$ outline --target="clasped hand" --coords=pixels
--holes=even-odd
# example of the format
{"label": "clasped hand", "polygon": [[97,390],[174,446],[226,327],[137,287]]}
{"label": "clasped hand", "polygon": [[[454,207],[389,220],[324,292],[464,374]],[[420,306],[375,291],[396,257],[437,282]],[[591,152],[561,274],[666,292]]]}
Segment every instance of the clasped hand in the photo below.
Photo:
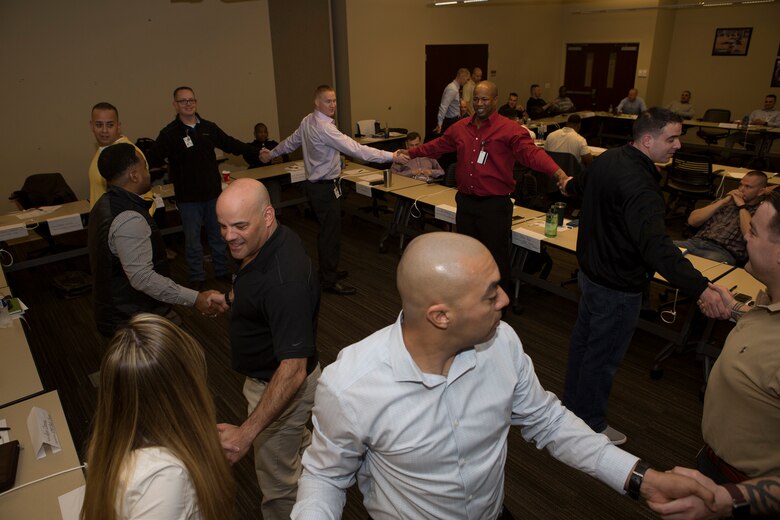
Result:
{"label": "clasped hand", "polygon": [[229,308],[226,302],[224,294],[221,293],[215,290],[209,290],[207,291],[203,291],[198,294],[195,304],[195,308],[205,316],[214,317],[227,311]]}

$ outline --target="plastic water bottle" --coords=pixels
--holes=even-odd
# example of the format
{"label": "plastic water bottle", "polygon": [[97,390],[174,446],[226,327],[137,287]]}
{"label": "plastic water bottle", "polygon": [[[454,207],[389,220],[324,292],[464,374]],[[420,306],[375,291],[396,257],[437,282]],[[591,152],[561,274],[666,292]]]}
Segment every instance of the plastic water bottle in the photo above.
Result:
{"label": "plastic water bottle", "polygon": [[609,113],[611,114],[615,113],[613,111],[613,106],[614,105],[610,104],[608,110]]}
{"label": "plastic water bottle", "polygon": [[545,221],[545,229],[544,233],[545,237],[549,238],[553,238],[557,236],[558,218],[558,213],[554,206],[551,206],[549,210],[547,211]]}
{"label": "plastic water bottle", "polygon": [[547,128],[545,123],[541,123],[539,127],[539,139],[544,140],[546,136]]}

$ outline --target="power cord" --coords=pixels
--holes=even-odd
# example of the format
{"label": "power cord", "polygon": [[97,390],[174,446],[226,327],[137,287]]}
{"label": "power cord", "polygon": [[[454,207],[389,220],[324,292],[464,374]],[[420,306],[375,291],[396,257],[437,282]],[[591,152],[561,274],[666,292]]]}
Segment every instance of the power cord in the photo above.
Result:
{"label": "power cord", "polygon": [[678,299],[678,294],[679,290],[675,288],[675,293],[672,308],[671,310],[666,310],[661,312],[660,316],[663,322],[669,324],[673,324],[676,320],[676,307]]}
{"label": "power cord", "polygon": [[[14,258],[12,254],[8,251],[4,249],[0,249],[0,264],[3,267],[8,267],[12,266],[14,262]],[[9,259],[6,264],[5,258]]]}

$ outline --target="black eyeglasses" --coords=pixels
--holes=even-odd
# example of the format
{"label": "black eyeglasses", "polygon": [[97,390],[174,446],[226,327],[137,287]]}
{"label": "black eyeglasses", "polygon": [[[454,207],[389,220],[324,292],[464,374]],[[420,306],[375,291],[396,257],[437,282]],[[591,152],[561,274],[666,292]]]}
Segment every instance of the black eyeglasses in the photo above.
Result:
{"label": "black eyeglasses", "polygon": [[194,98],[190,98],[186,99],[179,99],[175,100],[176,103],[183,104],[194,104],[198,101]]}

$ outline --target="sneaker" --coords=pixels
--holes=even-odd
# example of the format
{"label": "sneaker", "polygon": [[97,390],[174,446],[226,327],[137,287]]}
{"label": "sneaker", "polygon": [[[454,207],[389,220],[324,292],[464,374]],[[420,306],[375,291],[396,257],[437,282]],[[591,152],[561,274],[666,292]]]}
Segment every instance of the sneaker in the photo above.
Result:
{"label": "sneaker", "polygon": [[600,433],[606,436],[613,445],[620,445],[624,444],[627,440],[627,436],[621,432],[615,429],[610,426],[607,426],[606,429],[601,432]]}

